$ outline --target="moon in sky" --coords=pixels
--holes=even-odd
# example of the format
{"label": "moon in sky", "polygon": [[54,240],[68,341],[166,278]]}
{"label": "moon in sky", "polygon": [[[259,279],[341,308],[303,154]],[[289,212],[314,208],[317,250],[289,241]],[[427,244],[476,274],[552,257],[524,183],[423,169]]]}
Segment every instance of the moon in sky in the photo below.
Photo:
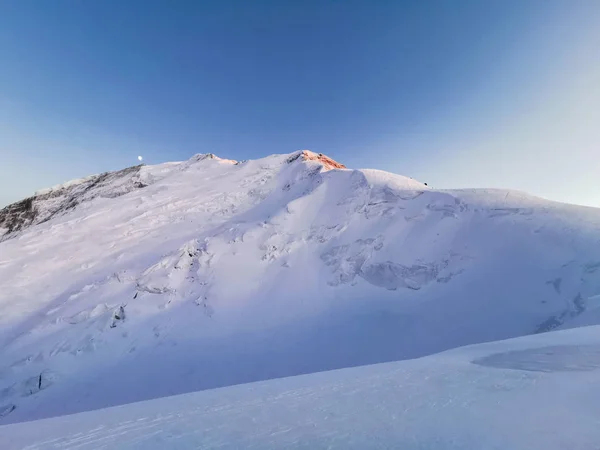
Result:
{"label": "moon in sky", "polygon": [[142,156],[138,156],[137,158],[140,162],[141,160],[142,162],[143,158]]}

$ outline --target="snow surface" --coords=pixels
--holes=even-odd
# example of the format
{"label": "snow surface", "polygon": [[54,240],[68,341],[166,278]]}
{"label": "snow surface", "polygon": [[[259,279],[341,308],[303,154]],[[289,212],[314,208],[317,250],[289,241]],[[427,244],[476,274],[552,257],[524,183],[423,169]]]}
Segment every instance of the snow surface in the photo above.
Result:
{"label": "snow surface", "polygon": [[52,211],[43,223],[34,222],[5,236],[0,245],[0,424],[51,417],[247,382],[423,356],[464,345],[515,337],[557,328],[600,324],[600,210],[555,203],[508,190],[433,190],[413,179],[375,170],[351,170],[315,153],[275,155],[254,161],[238,162],[200,154],[184,162],[139,167],[63,186],[32,201],[33,210]]}
{"label": "snow surface", "polygon": [[5,449],[204,449],[427,449],[595,450],[600,445],[600,327],[595,326],[467,347],[419,359],[333,371],[242,385],[176,396],[69,416],[0,427],[0,448]]}

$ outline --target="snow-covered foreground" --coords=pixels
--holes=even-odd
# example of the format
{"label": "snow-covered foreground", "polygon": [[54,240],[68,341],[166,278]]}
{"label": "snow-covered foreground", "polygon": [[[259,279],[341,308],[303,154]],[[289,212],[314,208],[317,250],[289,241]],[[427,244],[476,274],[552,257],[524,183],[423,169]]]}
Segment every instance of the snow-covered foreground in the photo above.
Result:
{"label": "snow-covered foreground", "polygon": [[242,385],[171,397],[57,418],[0,427],[0,448],[5,449],[218,449],[272,449],[295,448],[318,449],[429,449],[594,450],[600,448],[600,327],[593,326],[468,347],[419,359],[346,369]]}
{"label": "snow-covered foreground", "polygon": [[423,356],[460,346],[556,329],[600,322],[600,210],[554,203],[513,191],[485,190],[438,191],[409,178],[374,170],[349,170],[323,156],[301,152],[238,163],[200,154],[186,162],[137,167],[75,181],[52,189],[0,211],[0,424],[45,418],[247,382]]}

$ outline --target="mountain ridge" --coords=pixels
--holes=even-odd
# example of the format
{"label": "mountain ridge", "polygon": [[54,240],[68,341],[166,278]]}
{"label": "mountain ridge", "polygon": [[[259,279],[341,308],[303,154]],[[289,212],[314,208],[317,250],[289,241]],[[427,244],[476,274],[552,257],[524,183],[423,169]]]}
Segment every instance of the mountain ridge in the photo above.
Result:
{"label": "mountain ridge", "polygon": [[[142,164],[111,172],[106,172],[68,181],[54,186],[36,191],[33,195],[24,199],[10,204],[0,209],[0,239],[9,237],[13,234],[31,225],[46,222],[56,215],[62,214],[75,207],[82,201],[90,200],[98,196],[117,197],[128,193],[135,189],[140,189],[147,186],[148,180],[143,181],[144,175],[142,168],[146,164]],[[302,150],[293,153],[288,157],[290,163],[298,159],[315,161],[321,164],[324,170],[338,169],[345,168],[345,166],[322,154],[317,154],[308,150]],[[170,164],[189,165],[207,159],[212,159],[237,165],[243,163],[228,159],[223,159],[212,153],[199,153],[182,162],[165,163]],[[102,187],[112,184],[120,180],[125,184],[120,191],[102,192]],[[53,199],[65,197],[58,205],[44,208],[36,208],[37,204]],[[89,191],[100,191],[90,196],[84,195]]]}

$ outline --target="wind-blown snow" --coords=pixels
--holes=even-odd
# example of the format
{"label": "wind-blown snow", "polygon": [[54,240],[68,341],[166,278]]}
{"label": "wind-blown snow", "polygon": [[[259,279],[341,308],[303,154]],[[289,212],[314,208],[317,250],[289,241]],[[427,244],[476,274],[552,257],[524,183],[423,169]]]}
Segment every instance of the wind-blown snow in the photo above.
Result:
{"label": "wind-blown snow", "polygon": [[212,155],[197,155],[185,162],[132,168],[56,188],[22,205],[0,211],[0,223],[21,224],[5,231],[0,252],[0,424],[37,419],[234,384],[422,356],[463,345],[513,337],[570,326],[600,323],[597,306],[600,284],[600,210],[554,203],[512,191],[490,190],[438,191],[406,177],[373,170],[349,170],[330,159],[308,151],[242,162],[220,159]]}
{"label": "wind-blown snow", "polygon": [[63,417],[0,427],[0,448],[5,449],[162,449],[166,448],[205,449],[437,449],[485,450],[492,449],[530,450],[596,450],[600,441],[600,327],[588,327],[463,348],[419,359],[354,368],[242,385],[166,398]]}

